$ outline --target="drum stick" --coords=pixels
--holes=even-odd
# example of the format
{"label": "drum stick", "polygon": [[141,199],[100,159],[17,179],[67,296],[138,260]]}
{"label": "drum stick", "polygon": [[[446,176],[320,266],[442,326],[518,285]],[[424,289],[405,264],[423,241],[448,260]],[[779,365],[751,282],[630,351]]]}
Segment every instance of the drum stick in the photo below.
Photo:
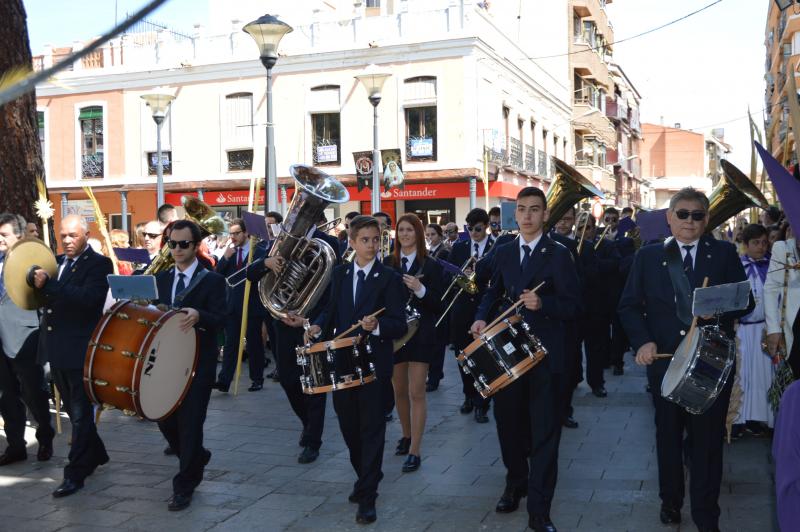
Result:
{"label": "drum stick", "polygon": [[[502,320],[509,314],[517,308],[523,304],[523,300],[519,300],[515,303],[488,325],[483,329],[485,330],[489,329]],[[532,293],[537,291],[546,283],[542,282],[534,288],[533,287]]]}
{"label": "drum stick", "polygon": [[[343,337],[352,332],[361,326],[361,320],[355,324],[345,331],[335,337],[332,341],[338,340]],[[370,317],[368,318],[376,317],[383,313],[385,306],[374,313],[366,317]]]}
{"label": "drum stick", "polygon": [[53,381],[54,399],[56,415],[56,426],[57,434],[62,434],[62,424],[60,416],[61,408],[61,397],[58,388]]}
{"label": "drum stick", "polygon": [[671,354],[665,353],[663,354],[657,354],[652,358],[657,359],[671,358],[675,355]]}

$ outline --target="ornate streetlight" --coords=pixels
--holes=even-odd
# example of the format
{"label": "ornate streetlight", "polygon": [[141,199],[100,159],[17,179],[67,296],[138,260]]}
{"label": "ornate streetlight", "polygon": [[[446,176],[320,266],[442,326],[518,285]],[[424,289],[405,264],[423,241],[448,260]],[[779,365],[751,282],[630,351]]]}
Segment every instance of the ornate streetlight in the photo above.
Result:
{"label": "ornate streetlight", "polygon": [[151,109],[153,119],[157,126],[157,208],[164,204],[163,163],[162,159],[161,132],[163,122],[171,103],[176,97],[164,88],[156,88],[153,92],[140,96]]}
{"label": "ornate streetlight", "polygon": [[371,207],[371,212],[374,213],[380,211],[380,178],[379,174],[380,160],[380,153],[378,147],[378,116],[377,107],[381,100],[381,91],[384,84],[391,74],[379,71],[375,65],[369,65],[363,73],[354,77],[361,82],[367,92],[369,101],[373,106],[374,111],[373,116],[373,155]]}

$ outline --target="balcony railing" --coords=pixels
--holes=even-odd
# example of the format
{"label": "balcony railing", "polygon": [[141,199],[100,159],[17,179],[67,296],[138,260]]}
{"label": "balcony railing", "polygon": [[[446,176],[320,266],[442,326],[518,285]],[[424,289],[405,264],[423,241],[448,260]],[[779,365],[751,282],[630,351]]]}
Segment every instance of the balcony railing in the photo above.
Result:
{"label": "balcony railing", "polygon": [[509,159],[508,163],[513,167],[520,169],[524,168],[523,167],[523,163],[522,142],[519,140],[513,138],[509,138],[509,144],[510,148],[509,155]]}
{"label": "balcony railing", "polygon": [[609,97],[606,100],[606,116],[612,119],[624,121],[628,121],[628,104],[623,100],[616,100]]}
{"label": "balcony railing", "polygon": [[537,159],[537,174],[543,177],[547,176],[547,167],[548,157],[546,152],[542,150],[538,150]]}
{"label": "balcony railing", "polygon": [[535,173],[536,169],[536,150],[533,146],[525,144],[525,170],[531,172]]}
{"label": "balcony railing", "polygon": [[91,179],[96,178],[102,178],[104,175],[104,160],[103,153],[95,153],[97,154],[82,155],[82,177]]}

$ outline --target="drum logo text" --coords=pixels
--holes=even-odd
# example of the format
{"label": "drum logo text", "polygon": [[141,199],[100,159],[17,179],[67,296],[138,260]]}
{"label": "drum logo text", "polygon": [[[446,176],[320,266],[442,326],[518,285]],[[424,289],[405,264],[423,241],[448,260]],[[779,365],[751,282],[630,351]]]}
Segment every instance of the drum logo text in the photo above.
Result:
{"label": "drum logo text", "polygon": [[144,375],[150,376],[150,372],[153,368],[156,360],[156,349],[152,348],[150,352],[149,356],[147,360],[147,365],[145,371],[144,370]]}

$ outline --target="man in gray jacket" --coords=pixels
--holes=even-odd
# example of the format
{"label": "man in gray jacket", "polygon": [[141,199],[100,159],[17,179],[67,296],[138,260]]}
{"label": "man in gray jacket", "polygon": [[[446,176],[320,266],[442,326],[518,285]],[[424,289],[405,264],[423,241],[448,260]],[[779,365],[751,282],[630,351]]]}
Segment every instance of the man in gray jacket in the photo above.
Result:
{"label": "man in gray jacket", "polygon": [[40,462],[49,460],[53,452],[52,442],[55,434],[50,421],[49,402],[43,367],[37,363],[37,352],[39,319],[36,311],[30,311],[19,308],[7,295],[2,277],[2,271],[6,255],[12,246],[25,235],[26,223],[21,216],[8,213],[0,213],[0,351],[0,414],[3,418],[8,446],[0,457],[0,467],[27,459],[26,443],[24,436],[27,406],[37,424],[36,437],[39,443],[37,458]]}

